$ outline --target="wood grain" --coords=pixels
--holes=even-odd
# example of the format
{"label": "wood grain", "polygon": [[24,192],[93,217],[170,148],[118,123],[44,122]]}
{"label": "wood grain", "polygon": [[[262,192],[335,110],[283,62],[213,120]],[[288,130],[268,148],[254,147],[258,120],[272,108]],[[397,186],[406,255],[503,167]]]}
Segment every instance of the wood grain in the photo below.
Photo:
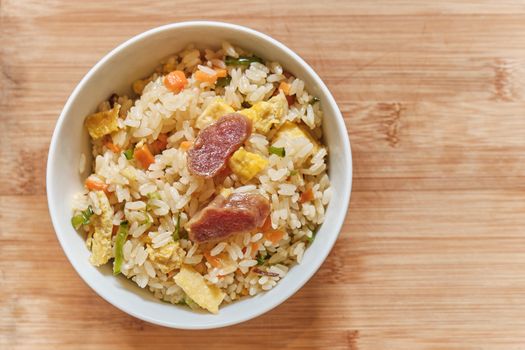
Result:
{"label": "wood grain", "polygon": [[[256,1],[202,2],[178,1],[51,1],[1,0],[0,5],[0,122],[5,136],[0,139],[0,285],[4,292],[0,301],[0,349],[135,349],[156,346],[173,348],[400,349],[525,349],[525,4],[521,1],[317,1],[260,2]],[[354,158],[354,188],[348,217],[332,254],[312,280],[291,299],[266,315],[234,327],[203,332],[178,331],[155,326],[135,319],[110,306],[87,287],[69,265],[55,237],[48,215],[45,194],[45,168],[49,141],[60,110],[77,82],[100,57],[124,40],[153,26],[191,19],[221,20],[249,26],[274,36],[305,58],[327,83],[342,110],[351,139]]]}

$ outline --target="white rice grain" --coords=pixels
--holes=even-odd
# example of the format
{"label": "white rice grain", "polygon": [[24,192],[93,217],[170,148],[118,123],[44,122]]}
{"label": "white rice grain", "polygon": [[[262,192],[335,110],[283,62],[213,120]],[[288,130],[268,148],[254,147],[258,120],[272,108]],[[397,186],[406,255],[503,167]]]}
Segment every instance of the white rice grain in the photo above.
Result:
{"label": "white rice grain", "polygon": [[237,243],[233,242],[230,244],[231,248],[235,251],[236,256],[240,259],[242,259],[243,255],[243,253],[241,249]]}
{"label": "white rice grain", "polygon": [[172,295],[179,291],[180,291],[180,287],[178,285],[174,284],[168,288],[167,289],[165,293],[167,295]]}
{"label": "white rice grain", "polygon": [[156,274],[155,270],[149,261],[145,261],[144,264],[144,266],[145,270],[149,277],[154,278],[155,278]]}
{"label": "white rice grain", "polygon": [[186,257],[187,256],[189,258],[193,256],[193,255],[197,250],[199,246],[196,242],[187,253]]}
{"label": "white rice grain", "polygon": [[228,243],[223,242],[219,242],[210,252],[210,255],[213,256],[215,256],[221,253],[225,248],[227,244]]}
{"label": "white rice grain", "polygon": [[224,41],[223,43],[222,41],[222,48],[226,55],[229,56],[236,58],[240,57],[239,56],[239,55],[234,48],[229,42]]}
{"label": "white rice grain", "polygon": [[148,256],[148,254],[146,250],[145,250],[141,245],[137,251],[137,254],[135,258],[135,261],[138,266],[139,266],[143,265],[146,260]]}
{"label": "white rice grain", "polygon": [[234,190],[235,193],[245,193],[253,191],[257,188],[256,187],[255,185],[247,185],[239,187]]}
{"label": "white rice grain", "polygon": [[249,259],[251,260],[242,260],[239,264],[239,266],[246,267],[251,267],[257,265],[257,260]]}
{"label": "white rice grain", "polygon": [[149,280],[149,277],[145,274],[137,274],[133,279],[137,284],[140,288],[144,288],[147,284]]}
{"label": "white rice grain", "polygon": [[251,241],[251,242],[255,242],[254,243],[260,240],[261,238],[262,240],[263,234],[259,232],[252,236]]}
{"label": "white rice grain", "polygon": [[226,247],[225,248],[228,253],[230,257],[233,261],[236,261],[238,257],[236,253],[236,250],[230,245],[226,245]]}
{"label": "white rice grain", "polygon": [[194,265],[200,263],[203,257],[202,253],[191,257],[186,257],[184,260],[185,263],[187,264]]}
{"label": "white rice grain", "polygon": [[287,196],[292,196],[295,192],[297,188],[295,185],[291,184],[281,184],[280,183],[278,192],[280,195]]}
{"label": "white rice grain", "polygon": [[134,202],[128,202],[125,204],[125,208],[129,210],[141,210],[146,208],[146,203],[142,201],[136,201]]}
{"label": "white rice grain", "polygon": [[130,240],[128,240],[124,243],[123,248],[123,256],[125,261],[128,261],[130,258],[132,246],[132,244]]}

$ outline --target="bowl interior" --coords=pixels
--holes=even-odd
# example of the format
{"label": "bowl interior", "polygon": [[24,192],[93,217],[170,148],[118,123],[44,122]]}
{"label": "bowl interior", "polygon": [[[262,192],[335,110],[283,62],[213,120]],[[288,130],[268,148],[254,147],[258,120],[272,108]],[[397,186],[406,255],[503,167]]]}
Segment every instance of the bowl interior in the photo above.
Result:
{"label": "bowl interior", "polygon": [[[276,41],[264,35],[240,26],[209,22],[186,22],[157,28],[136,37],[123,44],[103,58],[86,76],[77,87],[69,99],[59,119],[53,137],[48,160],[47,188],[49,207],[55,230],[66,254],[74,267],[84,280],[102,297],[120,309],[141,319],[165,326],[190,329],[219,327],[237,323],[254,317],[278,305],[301,287],[315,272],[328,254],[338,235],[345,217],[350,194],[352,171],[349,143],[345,127],[338,108],[328,90],[313,70],[291,51]],[[329,151],[329,173],[333,188],[333,196],[326,213],[326,218],[312,246],[307,249],[301,264],[292,268],[289,274],[271,291],[223,307],[217,315],[193,312],[185,308],[168,304],[155,299],[149,291],[140,289],[136,284],[123,277],[113,278],[110,267],[96,268],[88,264],[89,253],[84,244],[84,239],[70,225],[72,197],[83,188],[83,182],[90,169],[90,161],[84,174],[78,174],[79,159],[82,152],[90,159],[89,138],[83,126],[84,117],[94,111],[99,102],[105,99],[112,93],[129,93],[131,83],[135,80],[149,75],[161,59],[184,48],[189,43],[205,46],[218,47],[223,40],[245,48],[266,59],[278,61],[289,71],[305,81],[306,87],[310,93],[320,98],[325,117],[323,123],[325,138]]]}

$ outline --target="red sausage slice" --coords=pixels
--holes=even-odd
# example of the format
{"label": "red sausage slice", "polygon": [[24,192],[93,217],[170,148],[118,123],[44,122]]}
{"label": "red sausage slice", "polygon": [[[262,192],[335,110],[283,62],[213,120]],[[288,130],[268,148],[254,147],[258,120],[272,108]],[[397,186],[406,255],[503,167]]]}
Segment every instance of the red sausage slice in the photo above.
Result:
{"label": "red sausage slice", "polygon": [[251,120],[241,114],[235,113],[222,116],[214,123],[200,131],[195,141],[193,148],[188,151],[188,165],[189,169],[193,174],[209,178],[213,177],[225,167],[230,156],[247,140],[251,133],[252,129],[252,124]]}
{"label": "red sausage slice", "polygon": [[228,198],[218,195],[213,201],[194,216],[188,223],[186,227],[188,231],[190,240],[200,243],[224,239],[234,234],[248,232],[262,226],[270,211],[270,203],[266,198],[258,194],[232,194]]}

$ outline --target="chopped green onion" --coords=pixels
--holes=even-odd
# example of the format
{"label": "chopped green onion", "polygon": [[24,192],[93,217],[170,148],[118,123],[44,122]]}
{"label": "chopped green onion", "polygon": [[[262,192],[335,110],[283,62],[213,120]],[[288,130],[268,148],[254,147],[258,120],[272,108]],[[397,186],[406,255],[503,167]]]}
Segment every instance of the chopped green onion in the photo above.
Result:
{"label": "chopped green onion", "polygon": [[270,146],[269,149],[269,153],[272,154],[278,155],[279,157],[283,157],[286,155],[285,148],[283,147],[276,147]]}
{"label": "chopped green onion", "polygon": [[90,219],[91,217],[94,213],[91,206],[88,207],[88,208],[72,218],[71,221],[72,225],[75,229],[76,230],[80,228],[80,226],[84,225],[88,225],[90,223]]}
{"label": "chopped green onion", "polygon": [[307,226],[307,228],[311,231],[313,235],[315,235],[319,229],[319,225],[318,227],[313,226],[315,227]]}
{"label": "chopped green onion", "polygon": [[240,105],[244,108],[251,108],[252,106],[251,104],[245,101]]}
{"label": "chopped green onion", "polygon": [[264,256],[260,255],[257,258],[257,265],[261,266],[262,265],[266,262],[267,258],[267,255]]}
{"label": "chopped green onion", "polygon": [[142,225],[147,225],[147,229],[148,228],[152,225],[153,222],[150,215],[149,215],[146,210],[144,213],[145,217],[146,215],[146,220],[142,221],[141,224]]}
{"label": "chopped green onion", "polygon": [[74,216],[71,220],[72,226],[73,226],[75,230],[77,230],[83,225],[84,221],[84,216],[81,214]]}
{"label": "chopped green onion", "polygon": [[231,81],[232,77],[228,75],[225,77],[218,78],[215,85],[217,86],[215,87],[224,87],[229,85]]}
{"label": "chopped green onion", "polygon": [[297,170],[294,170],[290,171],[289,177],[290,176],[294,176],[298,174],[298,171]]}
{"label": "chopped green onion", "polygon": [[312,234],[311,237],[305,236],[309,244],[312,244],[314,240],[319,229],[319,227],[313,228],[308,227]]}
{"label": "chopped green onion", "polygon": [[149,199],[146,204],[146,215],[148,211],[152,210],[153,206],[154,207],[156,206],[152,205],[150,201],[155,199],[160,200],[161,200],[161,197],[159,192],[152,192],[147,194],[148,199]]}
{"label": "chopped green onion", "polygon": [[228,66],[240,66],[249,67],[253,62],[263,63],[262,59],[256,56],[240,56],[236,58],[230,56],[226,56],[225,59],[225,64]]}
{"label": "chopped green onion", "polygon": [[129,231],[129,225],[128,221],[123,221],[119,226],[115,241],[115,256],[113,266],[113,275],[117,275],[121,272],[121,268],[123,260],[123,247],[128,235]]}
{"label": "chopped green onion", "polygon": [[89,220],[94,213],[92,209],[91,204],[87,209],[82,212],[82,213],[84,216],[85,220],[84,224],[89,224]]}
{"label": "chopped green onion", "polygon": [[180,240],[180,234],[179,236],[180,226],[180,213],[179,213],[177,218],[177,222],[176,225],[175,230],[172,236],[175,242],[176,241]]}
{"label": "chopped green onion", "polygon": [[310,104],[314,104],[320,101],[320,100],[319,98],[314,96],[310,101]]}
{"label": "chopped green onion", "polygon": [[133,148],[132,150],[131,148],[123,152],[127,160],[131,160],[133,157],[134,153]]}
{"label": "chopped green onion", "polygon": [[153,199],[155,199],[160,200],[161,198],[160,193],[158,192],[150,192],[152,193],[148,193],[147,196],[150,200]]}

